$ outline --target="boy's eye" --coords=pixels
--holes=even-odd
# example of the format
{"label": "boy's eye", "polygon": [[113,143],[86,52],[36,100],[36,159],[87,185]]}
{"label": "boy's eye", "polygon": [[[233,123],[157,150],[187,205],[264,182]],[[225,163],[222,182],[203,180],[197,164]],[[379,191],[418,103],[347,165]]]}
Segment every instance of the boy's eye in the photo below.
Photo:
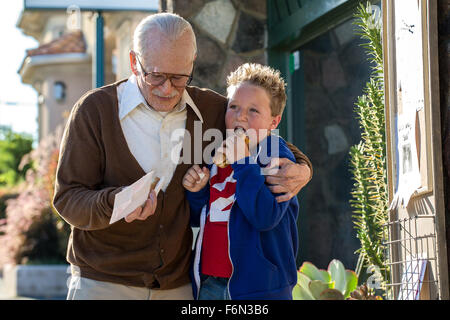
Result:
{"label": "boy's eye", "polygon": [[230,104],[229,109],[234,109],[238,106],[234,105],[231,105]]}
{"label": "boy's eye", "polygon": [[257,109],[253,108],[251,108],[250,111],[253,112],[259,113],[259,111]]}

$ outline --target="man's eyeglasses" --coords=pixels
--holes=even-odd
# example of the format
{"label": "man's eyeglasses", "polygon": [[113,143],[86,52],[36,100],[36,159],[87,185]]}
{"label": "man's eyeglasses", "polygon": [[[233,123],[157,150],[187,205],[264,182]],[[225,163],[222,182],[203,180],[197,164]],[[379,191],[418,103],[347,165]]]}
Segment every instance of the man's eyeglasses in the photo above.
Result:
{"label": "man's eyeglasses", "polygon": [[193,75],[193,70],[190,75],[178,74],[163,73],[155,72],[147,72],[143,67],[136,53],[136,58],[143,72],[144,80],[148,85],[154,86],[158,86],[162,85],[169,79],[173,87],[180,88],[185,88],[192,81]]}

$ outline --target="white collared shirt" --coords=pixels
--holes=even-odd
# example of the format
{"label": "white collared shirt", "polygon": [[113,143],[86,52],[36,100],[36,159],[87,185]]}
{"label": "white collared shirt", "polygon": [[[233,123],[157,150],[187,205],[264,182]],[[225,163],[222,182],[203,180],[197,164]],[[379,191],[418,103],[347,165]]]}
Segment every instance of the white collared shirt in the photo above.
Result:
{"label": "white collared shirt", "polygon": [[186,103],[192,108],[203,123],[202,115],[185,89],[180,102],[171,112],[158,112],[148,106],[137,85],[136,75],[131,75],[127,81],[119,85],[117,89],[119,118],[126,141],[131,152],[144,171],[147,173],[154,170],[157,177],[165,179],[162,189],[164,192],[171,180],[179,160],[187,117]]}

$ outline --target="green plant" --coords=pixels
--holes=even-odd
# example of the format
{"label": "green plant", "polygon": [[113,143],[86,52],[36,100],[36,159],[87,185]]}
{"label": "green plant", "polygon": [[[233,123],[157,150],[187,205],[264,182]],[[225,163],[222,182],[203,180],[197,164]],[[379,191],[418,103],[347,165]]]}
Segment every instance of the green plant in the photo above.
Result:
{"label": "green plant", "polygon": [[349,297],[351,292],[355,290],[357,286],[358,278],[354,271],[344,269],[344,265],[338,260],[334,259],[330,263],[327,270],[323,270],[319,269],[310,262],[304,262],[297,272],[298,277],[298,281],[293,290],[293,300],[343,300]]}
{"label": "green plant", "polygon": [[3,228],[6,223],[6,213],[7,201],[11,199],[17,198],[18,194],[18,192],[14,189],[10,187],[0,187],[0,236],[4,234]]}
{"label": "green plant", "polygon": [[24,179],[26,171],[29,169],[31,164],[24,167],[20,168],[20,164],[22,157],[30,152],[32,148],[33,139],[29,135],[16,133],[11,130],[11,128],[2,126],[0,129],[0,185],[6,185],[11,186],[17,183],[20,179]]}
{"label": "green plant", "polygon": [[23,157],[20,167],[26,167],[28,163],[33,165],[26,171],[26,180],[14,189],[15,194],[6,201],[5,217],[0,217],[0,266],[9,264],[65,263],[65,258],[68,238],[70,233],[70,226],[63,221],[53,210],[51,203],[53,196],[53,188],[58,157],[59,144],[62,134],[61,127],[40,142],[37,148]]}
{"label": "green plant", "polygon": [[350,298],[349,296],[348,300],[382,300],[381,296],[376,296],[373,289],[367,288],[369,287],[365,284],[364,284],[357,289],[350,293]]}
{"label": "green plant", "polygon": [[357,35],[368,42],[363,44],[372,66],[372,75],[364,90],[364,94],[358,98],[355,109],[361,130],[361,142],[350,149],[350,168],[354,182],[351,194],[352,198],[350,202],[353,209],[353,217],[358,239],[362,246],[355,252],[360,254],[356,271],[359,277],[362,269],[376,266],[382,275],[381,286],[384,286],[383,280],[388,278],[389,271],[386,262],[385,252],[383,246],[383,241],[386,237],[388,217],[385,132],[383,58],[381,35],[381,23],[377,21],[372,13],[372,5],[368,2],[365,6],[361,3],[355,16],[358,29]]}

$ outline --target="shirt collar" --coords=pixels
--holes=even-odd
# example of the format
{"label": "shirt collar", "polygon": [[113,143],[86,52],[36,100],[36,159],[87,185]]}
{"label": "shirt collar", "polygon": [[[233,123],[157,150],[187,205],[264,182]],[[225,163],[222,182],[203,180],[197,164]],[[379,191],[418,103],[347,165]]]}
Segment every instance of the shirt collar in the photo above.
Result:
{"label": "shirt collar", "polygon": [[[123,92],[122,92],[119,103],[119,119],[121,120],[137,107],[142,104],[147,107],[148,105],[145,99],[142,95],[137,85],[136,75],[132,74],[124,84]],[[186,104],[190,106],[203,124],[203,119],[200,111],[186,90],[184,90],[180,103],[175,107],[174,111],[179,112],[185,110]]]}
{"label": "shirt collar", "polygon": [[147,105],[147,104],[138,87],[136,77],[133,73],[124,84],[123,83],[124,87],[120,98],[119,105],[119,119],[122,120],[126,116],[134,109],[141,104]]}
{"label": "shirt collar", "polygon": [[201,122],[203,123],[204,122],[200,111],[188,93],[187,90],[184,90],[182,100],[185,104],[189,105],[198,117]]}

